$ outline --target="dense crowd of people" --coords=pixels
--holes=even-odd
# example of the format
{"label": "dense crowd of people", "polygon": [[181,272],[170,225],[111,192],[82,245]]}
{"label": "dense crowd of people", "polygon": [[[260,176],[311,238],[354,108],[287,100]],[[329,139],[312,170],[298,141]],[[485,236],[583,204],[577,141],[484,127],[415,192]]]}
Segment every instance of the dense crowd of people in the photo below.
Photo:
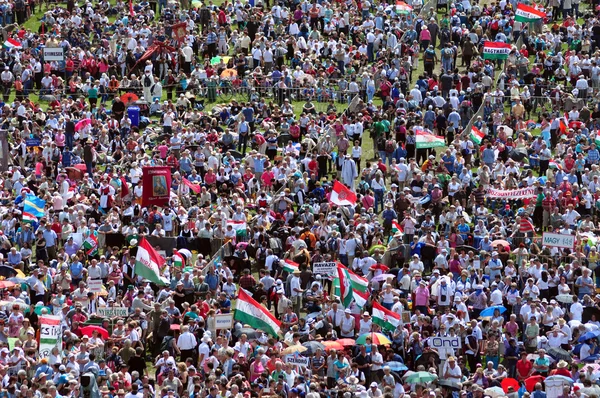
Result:
{"label": "dense crowd of people", "polygon": [[[0,166],[4,167],[0,197],[0,394],[5,397],[166,397],[399,398],[403,397],[580,398],[600,396],[600,278],[598,237],[600,182],[599,153],[600,21],[596,3],[551,0],[545,4],[446,2],[297,1],[212,1],[73,2],[0,0],[0,16],[4,45],[0,51],[0,77],[2,88]],[[165,165],[168,175],[145,177]],[[148,202],[150,197],[168,197],[159,203]]]}

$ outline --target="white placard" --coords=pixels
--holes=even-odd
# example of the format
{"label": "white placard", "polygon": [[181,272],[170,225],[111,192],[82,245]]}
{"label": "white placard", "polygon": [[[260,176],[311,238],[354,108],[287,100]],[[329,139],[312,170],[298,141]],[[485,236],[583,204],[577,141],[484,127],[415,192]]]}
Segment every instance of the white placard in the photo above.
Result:
{"label": "white placard", "polygon": [[45,358],[49,357],[53,348],[55,347],[62,348],[62,335],[61,316],[45,315],[40,318],[40,343],[39,352],[40,358]]}
{"label": "white placard", "polygon": [[573,235],[560,234],[544,232],[542,240],[542,246],[565,248],[573,249],[575,246],[575,241],[576,237]]}
{"label": "white placard", "polygon": [[78,247],[82,247],[81,246],[83,242],[83,234],[81,233],[73,233],[69,236],[73,238],[73,240],[74,244]]}
{"label": "white placard", "polygon": [[104,318],[108,318],[127,317],[128,315],[128,309],[125,307],[103,307],[101,308],[97,308],[96,315],[97,313],[98,317]]}
{"label": "white placard", "polygon": [[88,285],[89,291],[94,293],[98,293],[102,292],[102,280],[100,279],[91,279],[87,281]]}
{"label": "white placard", "polygon": [[323,275],[336,276],[337,274],[337,263],[335,262],[315,262],[317,263],[313,263],[313,272],[314,274]]}
{"label": "white placard", "polygon": [[461,349],[461,339],[458,335],[453,337],[429,337],[429,347],[439,349],[441,348],[446,349]]}
{"label": "white placard", "polygon": [[58,47],[54,48],[44,47],[43,50],[43,55],[44,61],[64,61],[64,50],[62,47]]}
{"label": "white placard", "polygon": [[231,329],[233,324],[233,314],[229,313],[230,314],[216,314],[215,317],[215,329],[219,330],[220,329]]}
{"label": "white placard", "polygon": [[307,357],[305,357],[297,355],[287,355],[285,358],[285,362],[294,365],[304,367],[308,367],[311,360]]}

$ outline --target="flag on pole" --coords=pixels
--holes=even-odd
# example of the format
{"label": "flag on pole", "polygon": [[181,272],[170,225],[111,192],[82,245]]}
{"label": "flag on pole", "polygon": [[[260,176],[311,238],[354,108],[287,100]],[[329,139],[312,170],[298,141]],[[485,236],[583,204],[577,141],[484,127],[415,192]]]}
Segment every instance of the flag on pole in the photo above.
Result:
{"label": "flag on pole", "polygon": [[335,181],[333,187],[330,197],[330,202],[339,206],[348,206],[346,205],[355,206],[357,199],[357,195],[344,185],[338,181]]}
{"label": "flag on pole", "polygon": [[255,329],[260,330],[272,336],[276,337],[281,331],[281,322],[276,319],[272,314],[249,295],[244,289],[240,289],[234,314],[234,319],[238,320],[243,324],[247,324]]}
{"label": "flag on pole", "polygon": [[231,226],[236,233],[236,236],[241,236],[246,234],[247,228],[247,223],[244,221],[227,220],[227,227]]}
{"label": "flag on pole", "polygon": [[3,43],[3,47],[9,50],[14,49],[12,48],[21,49],[22,47],[21,43],[17,40],[15,39],[9,38]]}
{"label": "flag on pole", "polygon": [[45,201],[39,198],[32,194],[28,194],[25,199],[24,204],[23,212],[28,213],[36,217],[40,218],[45,216],[45,212],[44,210],[46,203]]}
{"label": "flag on pole", "polygon": [[95,256],[98,252],[98,240],[96,236],[92,234],[86,238],[82,244],[82,246],[86,252],[86,255],[91,256]]}
{"label": "flag on pole", "polygon": [[[352,295],[355,302],[358,307],[363,308],[367,302],[369,297],[369,293],[365,292],[361,292],[353,288],[352,291]],[[333,294],[338,297],[341,297],[340,283],[340,279],[336,276],[333,280]]]}
{"label": "flag on pole", "polygon": [[503,43],[499,42],[495,42],[485,41],[483,49],[483,59],[490,59],[494,60],[498,59],[503,60],[507,58],[511,51],[512,47],[510,44]]}
{"label": "flag on pole", "polygon": [[183,269],[185,265],[185,256],[184,256],[176,250],[173,253],[172,257],[174,266],[178,268]]}
{"label": "flag on pole", "polygon": [[472,126],[470,136],[472,140],[472,141],[479,145],[481,145],[482,141],[485,136],[485,134],[479,130],[476,126]]}
{"label": "flag on pole", "polygon": [[201,188],[200,185],[192,183],[187,179],[184,177],[182,180],[184,184],[190,188],[194,193],[198,194],[201,192]]}
{"label": "flag on pole", "polygon": [[403,233],[403,227],[396,221],[398,220],[393,220],[392,222],[392,226],[391,230],[393,236],[395,234],[398,232]]}
{"label": "flag on pole", "polygon": [[444,147],[446,146],[444,137],[435,135],[431,133],[427,132],[423,130],[415,130],[416,138],[416,149],[426,149],[438,147]]}
{"label": "flag on pole", "polygon": [[534,225],[528,219],[523,217],[522,219],[521,217],[519,229],[521,233],[533,232],[535,229],[534,230]]}
{"label": "flag on pole", "polygon": [[134,17],[135,14],[132,0],[129,0],[129,12],[131,17]]}
{"label": "flag on pole", "polygon": [[[550,160],[549,163],[549,167],[551,168],[555,168],[561,170],[563,169],[562,165],[555,160]],[[598,140],[598,137],[597,138]]]}
{"label": "flag on pole", "polygon": [[546,12],[540,11],[533,7],[526,5],[522,3],[518,3],[517,8],[515,14],[515,20],[521,22],[534,22],[542,18],[546,18]]}
{"label": "flag on pole", "polygon": [[395,330],[398,326],[402,324],[401,319],[401,315],[393,312],[387,309],[375,301],[373,303],[372,319],[375,324],[379,325],[382,329],[389,330]]}
{"label": "flag on pole", "polygon": [[340,297],[342,304],[345,308],[349,307],[353,299],[353,295],[352,290],[351,281],[348,269],[341,264],[338,262],[337,267],[340,289]]}
{"label": "flag on pole", "polygon": [[38,218],[31,214],[32,213],[23,212],[22,217],[22,221],[25,223],[33,224],[38,222]]}
{"label": "flag on pole", "polygon": [[134,274],[143,278],[147,279],[152,282],[161,285],[166,285],[170,282],[160,275],[160,268],[165,264],[165,260],[150,244],[145,238],[142,238],[138,245],[138,248],[134,270]]}
{"label": "flag on pole", "polygon": [[299,269],[299,264],[288,259],[285,259],[283,263],[283,270],[289,273],[293,273],[294,271]]}

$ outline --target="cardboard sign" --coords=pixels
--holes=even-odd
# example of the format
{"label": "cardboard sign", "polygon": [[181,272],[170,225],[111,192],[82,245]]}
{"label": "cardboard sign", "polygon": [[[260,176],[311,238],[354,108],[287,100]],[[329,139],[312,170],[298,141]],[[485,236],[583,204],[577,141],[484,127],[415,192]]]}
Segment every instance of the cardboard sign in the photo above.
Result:
{"label": "cardboard sign", "polygon": [[215,317],[215,327],[217,330],[222,329],[231,329],[233,325],[233,315],[234,314],[231,313],[227,314],[216,314]]}
{"label": "cardboard sign", "polygon": [[90,292],[98,293],[102,292],[102,280],[100,279],[92,279],[88,280],[88,288]]}
{"label": "cardboard sign", "polygon": [[548,246],[552,247],[565,248],[573,249],[575,246],[575,241],[576,237],[574,235],[570,235],[551,233],[545,232],[543,233],[542,244],[544,246]]}
{"label": "cardboard sign", "polygon": [[96,312],[98,316],[104,318],[108,318],[127,317],[128,315],[128,309],[125,307],[105,307],[101,308],[98,308]]}
{"label": "cardboard sign", "polygon": [[337,274],[337,263],[335,262],[316,262],[318,263],[313,263],[313,273],[316,274],[323,275],[336,276]]}
{"label": "cardboard sign", "polygon": [[297,355],[287,355],[285,358],[285,362],[294,365],[304,367],[308,367],[311,360],[307,357],[305,357]]}
{"label": "cardboard sign", "polygon": [[429,340],[429,345],[431,348],[442,349],[461,349],[461,339],[458,335],[453,337],[431,337]]}

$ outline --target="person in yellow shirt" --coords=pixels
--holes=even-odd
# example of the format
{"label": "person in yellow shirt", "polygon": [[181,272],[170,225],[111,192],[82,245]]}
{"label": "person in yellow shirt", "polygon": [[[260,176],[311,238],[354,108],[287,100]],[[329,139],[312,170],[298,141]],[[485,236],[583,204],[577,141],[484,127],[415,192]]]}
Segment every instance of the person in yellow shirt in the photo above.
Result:
{"label": "person in yellow shirt", "polygon": [[514,101],[515,103],[512,108],[512,113],[514,118],[518,120],[522,119],[525,112],[525,109],[519,98],[515,98]]}

